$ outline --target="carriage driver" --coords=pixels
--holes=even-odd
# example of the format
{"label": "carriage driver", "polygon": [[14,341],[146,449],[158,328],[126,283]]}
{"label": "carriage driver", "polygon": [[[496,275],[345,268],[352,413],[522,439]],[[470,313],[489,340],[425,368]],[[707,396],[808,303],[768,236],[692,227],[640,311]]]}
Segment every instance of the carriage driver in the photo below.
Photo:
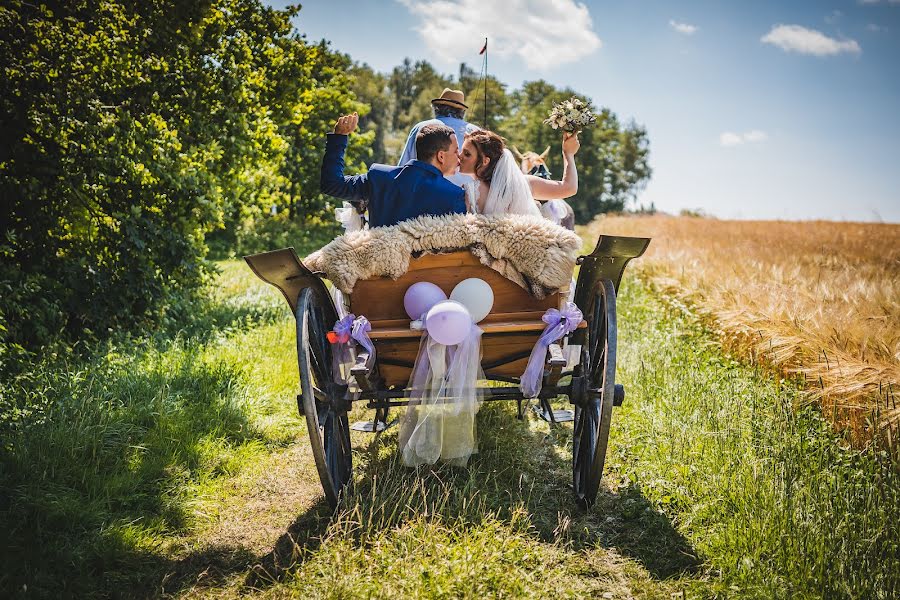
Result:
{"label": "carriage driver", "polygon": [[456,173],[459,165],[458,141],[453,129],[440,123],[427,125],[418,130],[415,143],[418,158],[398,167],[374,163],[367,173],[353,176],[344,176],[344,157],[349,135],[357,126],[358,116],[356,112],[339,118],[332,133],[328,134],[321,170],[320,189],[325,194],[357,204],[368,202],[370,227],[386,226],[423,215],[440,215],[467,212],[463,189],[444,177]]}

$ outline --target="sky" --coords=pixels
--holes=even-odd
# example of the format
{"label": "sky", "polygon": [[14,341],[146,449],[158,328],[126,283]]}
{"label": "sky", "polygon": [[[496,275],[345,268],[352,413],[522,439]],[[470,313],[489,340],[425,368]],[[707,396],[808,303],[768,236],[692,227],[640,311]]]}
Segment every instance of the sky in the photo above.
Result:
{"label": "sky", "polygon": [[692,2],[645,0],[611,2],[560,0],[308,0],[294,21],[297,29],[311,41],[330,40],[333,48],[386,74],[406,58],[427,60],[443,74],[456,74],[462,61],[480,71],[483,40],[489,38],[488,71],[513,90],[526,81],[543,79],[559,87],[568,86],[648,130],[652,177],[637,202],[671,213],[698,209],[720,218],[755,219],[813,219],[900,222],[900,0],[786,1],[697,0]]}

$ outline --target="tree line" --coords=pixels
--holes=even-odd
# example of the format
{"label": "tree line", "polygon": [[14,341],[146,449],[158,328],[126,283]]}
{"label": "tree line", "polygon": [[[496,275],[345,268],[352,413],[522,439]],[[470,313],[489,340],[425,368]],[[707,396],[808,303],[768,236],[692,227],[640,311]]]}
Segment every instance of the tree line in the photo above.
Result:
{"label": "tree line", "polygon": [[[12,0],[0,8],[0,126],[6,142],[0,146],[0,188],[3,237],[0,241],[0,371],[46,343],[95,336],[112,329],[152,326],[210,279],[209,247],[241,249],[318,230],[333,234],[333,200],[318,193],[318,175],[325,135],[338,115],[357,110],[362,116],[362,134],[353,136],[347,157],[348,172],[360,171],[370,162],[396,162],[410,125],[431,115],[430,102],[445,86],[464,89],[470,107],[482,107],[487,88],[487,125],[524,150],[552,146],[549,169],[560,176],[559,134],[540,123],[554,103],[577,93],[536,80],[512,91],[492,76],[485,81],[465,64],[453,75],[440,74],[426,61],[406,61],[385,75],[303,35],[300,7],[276,10],[256,0],[154,1],[140,2],[81,0],[50,2]],[[581,187],[572,203],[580,222],[602,211],[622,210],[649,177],[647,132],[634,123],[622,124],[610,110],[602,109],[597,127],[584,133],[578,160]],[[478,109],[468,115],[480,126]]]}

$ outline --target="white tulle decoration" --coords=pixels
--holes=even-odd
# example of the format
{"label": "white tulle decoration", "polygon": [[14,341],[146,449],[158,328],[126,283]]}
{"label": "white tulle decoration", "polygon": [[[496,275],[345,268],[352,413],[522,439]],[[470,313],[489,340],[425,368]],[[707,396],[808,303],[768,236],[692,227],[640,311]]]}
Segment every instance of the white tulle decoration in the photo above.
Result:
{"label": "white tulle decoration", "polygon": [[335,219],[340,222],[346,233],[350,233],[361,230],[363,225],[362,216],[351,203],[344,201],[342,207],[335,209]]}
{"label": "white tulle decoration", "polygon": [[403,463],[408,466],[434,464],[439,460],[464,467],[472,453],[477,452],[475,418],[483,399],[477,385],[479,380],[484,378],[481,368],[481,329],[473,323],[464,340],[456,346],[448,346],[437,343],[425,332],[409,384],[410,404],[404,417],[399,436],[399,442]]}

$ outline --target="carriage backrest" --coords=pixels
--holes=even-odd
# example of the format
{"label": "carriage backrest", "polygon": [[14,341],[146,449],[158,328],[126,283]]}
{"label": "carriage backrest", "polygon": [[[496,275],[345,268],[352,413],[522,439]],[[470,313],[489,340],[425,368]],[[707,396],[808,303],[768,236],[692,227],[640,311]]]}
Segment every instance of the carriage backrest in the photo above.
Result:
{"label": "carriage backrest", "polygon": [[566,295],[566,289],[540,300],[536,299],[524,289],[483,264],[470,251],[458,251],[452,253],[424,256],[412,259],[408,271],[396,280],[385,277],[357,281],[350,299],[350,309],[354,314],[366,316],[374,328],[394,326],[408,324],[410,320],[404,309],[403,299],[406,291],[414,282],[425,281],[436,284],[449,296],[453,289],[460,281],[472,277],[480,278],[490,285],[494,294],[494,304],[485,322],[509,320],[540,320],[547,308],[559,308],[561,294]]}

